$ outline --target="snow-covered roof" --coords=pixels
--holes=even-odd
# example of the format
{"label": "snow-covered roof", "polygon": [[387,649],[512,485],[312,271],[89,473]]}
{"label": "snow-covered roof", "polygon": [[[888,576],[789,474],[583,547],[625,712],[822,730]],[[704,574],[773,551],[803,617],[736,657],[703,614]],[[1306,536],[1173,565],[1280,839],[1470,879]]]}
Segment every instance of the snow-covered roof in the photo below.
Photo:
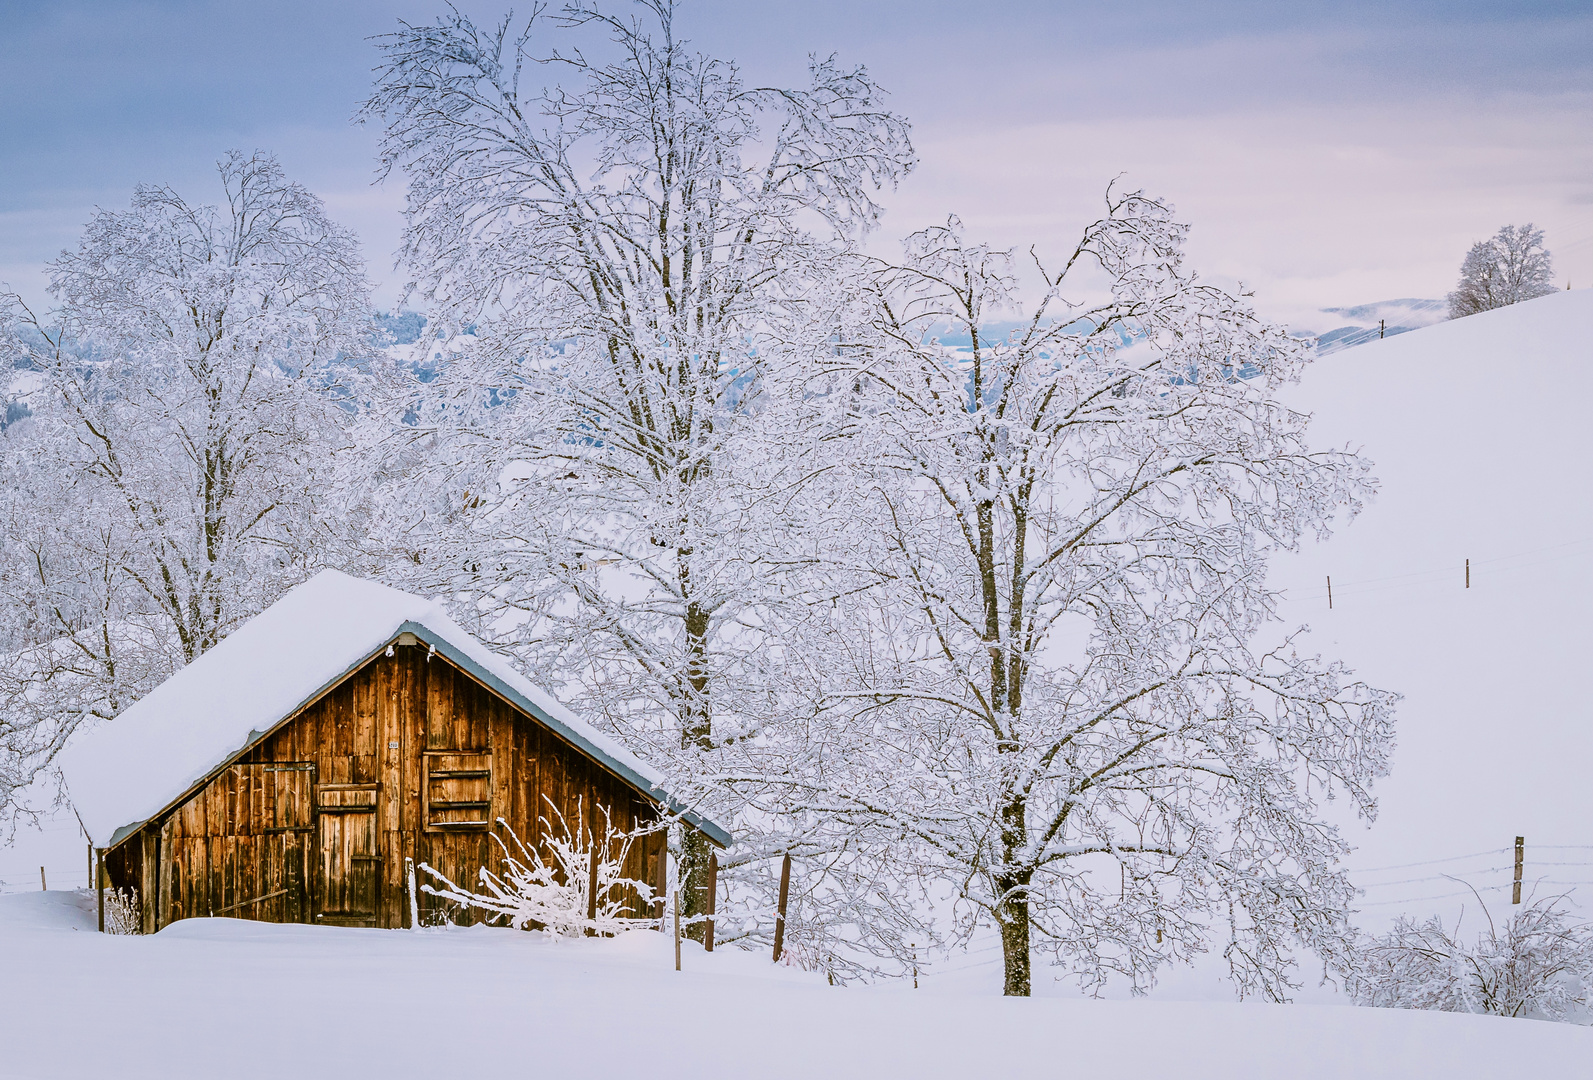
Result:
{"label": "snow-covered roof", "polygon": [[401,633],[410,632],[610,770],[652,796],[724,846],[732,839],[724,828],[691,813],[668,795],[661,774],[582,720],[466,632],[434,601],[327,569],[301,585],[105,725],[78,734],[58,757],[73,807],[95,846],[110,846],[153,817],[323,691],[339,683]]}

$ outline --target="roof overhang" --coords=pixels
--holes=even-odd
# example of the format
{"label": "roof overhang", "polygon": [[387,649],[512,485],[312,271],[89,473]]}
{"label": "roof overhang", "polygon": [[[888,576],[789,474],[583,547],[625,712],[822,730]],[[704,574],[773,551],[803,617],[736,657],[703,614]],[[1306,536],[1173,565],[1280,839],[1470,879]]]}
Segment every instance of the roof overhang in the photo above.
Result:
{"label": "roof overhang", "polygon": [[693,811],[667,792],[657,787],[622,761],[613,758],[578,732],[545,711],[440,636],[431,632],[421,623],[407,620],[400,628],[400,634],[410,633],[497,694],[553,731],[580,752],[660,804],[667,812],[700,831],[720,848],[728,848],[733,841],[731,832]]}

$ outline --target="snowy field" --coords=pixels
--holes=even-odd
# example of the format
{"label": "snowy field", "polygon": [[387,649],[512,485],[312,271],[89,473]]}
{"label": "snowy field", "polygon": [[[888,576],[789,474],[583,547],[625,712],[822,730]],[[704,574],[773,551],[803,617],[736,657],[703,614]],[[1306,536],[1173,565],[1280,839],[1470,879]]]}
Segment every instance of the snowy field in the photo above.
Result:
{"label": "snowy field", "polygon": [[1287,591],[1279,612],[1288,622],[1313,628],[1307,648],[1341,658],[1371,684],[1401,692],[1392,775],[1378,785],[1381,813],[1375,826],[1344,825],[1358,850],[1350,864],[1365,891],[1361,922],[1374,930],[1400,911],[1457,918],[1463,903],[1475,919],[1474,886],[1496,912],[1508,907],[1515,835],[1526,837],[1525,879],[1542,894],[1570,892],[1581,918],[1593,919],[1593,711],[1587,693],[1587,657],[1593,654],[1593,490],[1593,430],[1585,391],[1593,348],[1593,289],[1556,294],[1336,353],[1315,363],[1292,403],[1312,411],[1314,445],[1355,445],[1373,460],[1382,490],[1359,518],[1326,542],[1275,564],[1274,583]]}
{"label": "snowy field", "polygon": [[1489,1080],[1519,1072],[1542,1078],[1585,1076],[1593,1031],[1561,1024],[1331,1006],[1006,999],[911,990],[830,988],[822,980],[732,949],[709,955],[688,943],[683,973],[675,973],[666,936],[642,931],[611,941],[549,941],[539,935],[483,928],[422,933],[258,924],[225,919],[184,921],[148,938],[94,934],[89,895],[52,892],[0,896],[0,1078],[523,1076],[793,1077],[1166,1076],[1197,1080],[1435,1077]]}

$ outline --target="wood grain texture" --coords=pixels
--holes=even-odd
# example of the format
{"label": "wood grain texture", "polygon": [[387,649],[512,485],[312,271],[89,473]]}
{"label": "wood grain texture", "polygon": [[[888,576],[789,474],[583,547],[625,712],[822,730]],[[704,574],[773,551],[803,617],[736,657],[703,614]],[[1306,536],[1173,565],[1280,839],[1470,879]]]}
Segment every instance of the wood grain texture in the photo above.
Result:
{"label": "wood grain texture", "polygon": [[[142,928],[149,933],[180,919],[212,915],[275,922],[313,922],[398,928],[408,924],[404,860],[428,864],[462,885],[473,884],[481,867],[499,869],[502,853],[497,841],[515,847],[498,819],[549,858],[548,834],[566,826],[582,840],[602,840],[605,820],[621,832],[656,824],[660,814],[653,800],[425,646],[398,646],[372,660],[278,727],[183,801],[105,854],[110,886],[139,890]],[[661,897],[651,913],[662,914],[666,835],[655,830],[634,840],[626,861],[625,876],[652,883]],[[416,898],[423,921],[475,922],[476,915],[422,893]],[[633,894],[632,911],[647,915]]]}

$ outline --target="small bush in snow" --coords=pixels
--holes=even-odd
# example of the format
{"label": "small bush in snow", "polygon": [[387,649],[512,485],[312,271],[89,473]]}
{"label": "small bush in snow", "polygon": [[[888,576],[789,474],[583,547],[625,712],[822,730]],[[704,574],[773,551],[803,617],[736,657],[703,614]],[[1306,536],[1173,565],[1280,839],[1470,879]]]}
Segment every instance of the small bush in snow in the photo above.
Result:
{"label": "small bush in snow", "polygon": [[142,933],[139,913],[139,896],[136,889],[106,890],[104,898],[104,927],[106,934],[129,935]]}
{"label": "small bush in snow", "polygon": [[[585,845],[555,808],[560,834],[554,834],[546,817],[540,819],[548,835],[543,842],[553,859],[545,861],[539,847],[528,848],[501,817],[498,822],[513,840],[518,856],[496,834],[492,837],[504,854],[502,876],[483,866],[479,872],[480,893],[463,888],[423,862],[418,868],[446,887],[421,884],[421,891],[503,919],[516,929],[541,929],[557,936],[581,936],[590,931],[609,936],[639,926],[655,926],[655,919],[628,914],[634,900],[646,912],[654,899],[654,890],[649,884],[624,877],[621,871],[635,835],[614,830],[606,814],[597,862],[596,918],[587,919],[591,863],[591,836],[588,832]],[[617,850],[615,859],[605,856]]]}
{"label": "small bush in snow", "polygon": [[1587,990],[1593,986],[1593,926],[1571,921],[1556,897],[1527,904],[1499,928],[1485,909],[1489,924],[1472,945],[1462,941],[1458,923],[1452,932],[1435,915],[1421,923],[1403,915],[1388,933],[1368,940],[1360,949],[1347,986],[1352,999],[1362,1005],[1587,1022]]}

